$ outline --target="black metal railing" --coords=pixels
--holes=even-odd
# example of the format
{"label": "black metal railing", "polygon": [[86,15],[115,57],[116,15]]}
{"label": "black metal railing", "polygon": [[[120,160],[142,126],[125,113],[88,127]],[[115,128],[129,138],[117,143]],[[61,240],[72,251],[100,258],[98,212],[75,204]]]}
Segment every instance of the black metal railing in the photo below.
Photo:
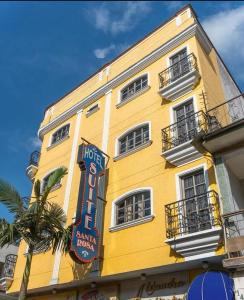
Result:
{"label": "black metal railing", "polygon": [[197,64],[197,60],[194,54],[192,53],[187,56],[183,58],[179,61],[171,66],[160,73],[159,72],[160,88],[162,88],[182,77],[188,73],[194,70],[198,70]]}
{"label": "black metal railing", "polygon": [[203,194],[197,195],[193,197],[182,200],[169,204],[165,205],[166,225],[166,234],[167,238],[173,238],[184,235],[205,230],[210,229],[214,226],[221,225],[221,221],[219,213],[219,199],[218,194],[214,191],[210,191]]}
{"label": "black metal railing", "polygon": [[204,132],[205,133],[207,129],[207,120],[206,115],[203,111],[199,111],[163,129],[162,130],[162,144],[163,152],[173,148],[179,145],[191,140],[197,136],[198,136],[200,132]]}
{"label": "black metal railing", "polygon": [[228,258],[239,257],[244,257],[244,209],[238,211],[222,215],[223,221],[224,231],[225,245],[226,251],[228,255]]}
{"label": "black metal railing", "polygon": [[208,128],[208,133],[210,133],[222,128],[224,128],[230,125],[238,122],[244,119],[244,94],[235,97],[207,111],[206,116],[207,114]]}
{"label": "black metal railing", "polygon": [[14,276],[14,272],[17,259],[17,255],[11,254],[10,254],[6,256],[4,265],[1,277],[4,278],[13,278]]}
{"label": "black metal railing", "polygon": [[29,165],[39,166],[38,165],[40,157],[40,153],[39,151],[36,151],[32,152],[30,156]]}

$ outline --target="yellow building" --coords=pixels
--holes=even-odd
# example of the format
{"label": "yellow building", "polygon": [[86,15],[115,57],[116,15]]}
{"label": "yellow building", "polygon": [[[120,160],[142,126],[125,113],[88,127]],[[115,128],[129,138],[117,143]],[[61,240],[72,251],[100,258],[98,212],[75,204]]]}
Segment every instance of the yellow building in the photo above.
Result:
{"label": "yellow building", "polygon": [[[99,234],[99,258],[90,263],[79,264],[68,255],[37,252],[33,258],[28,294],[31,300],[52,299],[130,299],[134,298],[157,299],[183,299],[193,279],[206,268],[214,266],[218,270],[222,270],[222,261],[226,254],[223,239],[223,232],[220,215],[224,212],[216,177],[217,172],[211,148],[205,147],[209,142],[204,139],[209,130],[218,124],[213,108],[241,93],[196,17],[195,13],[190,6],[186,6],[163,24],[94,74],[69,93],[48,107],[38,133],[42,143],[40,157],[30,162],[27,172],[32,181],[40,178],[43,186],[51,173],[57,168],[63,166],[67,167],[68,173],[50,194],[51,199],[61,205],[67,215],[67,226],[74,222],[79,195],[81,171],[77,162],[80,144],[93,144],[107,155],[106,178],[101,177],[99,195],[96,210],[96,224]],[[19,250],[14,280],[9,291],[13,295],[19,291],[25,260],[26,245],[22,243]]]}

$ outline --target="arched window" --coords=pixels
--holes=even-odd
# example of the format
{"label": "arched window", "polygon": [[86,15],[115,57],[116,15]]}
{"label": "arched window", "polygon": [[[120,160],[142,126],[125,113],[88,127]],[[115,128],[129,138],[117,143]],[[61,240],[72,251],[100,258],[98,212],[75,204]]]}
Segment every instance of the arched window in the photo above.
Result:
{"label": "arched window", "polygon": [[62,140],[69,135],[69,132],[70,124],[67,124],[65,125],[57,130],[57,131],[53,133],[51,143],[51,145],[55,144],[60,141]]}
{"label": "arched window", "polygon": [[149,189],[147,190],[140,190],[130,194],[116,201],[115,206],[115,226],[134,221],[150,216],[151,216],[152,212],[151,211],[151,190]]}
{"label": "arched window", "polygon": [[[54,174],[55,170],[51,172],[42,179],[41,191],[43,192],[45,189],[48,183],[50,177]],[[53,190],[54,190],[61,186],[61,180],[55,184],[52,189]]]}
{"label": "arched window", "polygon": [[127,100],[137,93],[144,89],[148,86],[148,75],[146,74],[138,78],[124,87],[121,91],[120,102],[123,102]]}
{"label": "arched window", "polygon": [[133,129],[125,134],[121,137],[120,137],[118,141],[119,145],[119,149],[118,154],[123,154],[137,148],[138,147],[144,144],[149,141],[149,123],[147,123]]}

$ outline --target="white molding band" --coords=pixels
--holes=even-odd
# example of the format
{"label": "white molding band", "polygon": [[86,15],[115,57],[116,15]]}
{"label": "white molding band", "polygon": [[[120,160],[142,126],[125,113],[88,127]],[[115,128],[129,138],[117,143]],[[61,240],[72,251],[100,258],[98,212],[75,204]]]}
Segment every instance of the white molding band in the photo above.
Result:
{"label": "white molding band", "polygon": [[198,39],[207,53],[211,50],[212,46],[211,43],[199,24],[197,22],[187,28],[182,32],[148,55],[130,67],[110,81],[83,99],[51,121],[50,123],[40,128],[38,132],[38,136],[42,139],[44,135],[52,129],[56,127],[61,124],[72,116],[78,111],[86,107],[95,101],[108,92],[108,91],[122,83],[129,78],[133,76],[138,73],[173,49],[180,45],[187,40],[194,36]]}
{"label": "white molding band", "polygon": [[109,132],[110,116],[111,106],[112,90],[111,90],[107,92],[105,98],[105,103],[104,120],[103,127],[102,144],[102,151],[106,153],[107,153],[108,142],[109,136]]}
{"label": "white molding band", "polygon": [[[81,118],[82,110],[81,110],[77,112],[77,116],[76,121],[74,134],[71,153],[70,161],[68,171],[68,176],[67,181],[64,198],[63,209],[66,215],[67,215],[70,197],[74,168],[76,160],[76,155],[78,144],[80,127],[81,123]],[[62,254],[61,251],[57,251],[55,255],[52,276],[50,283],[50,285],[59,283],[58,282],[58,278],[61,259]]]}

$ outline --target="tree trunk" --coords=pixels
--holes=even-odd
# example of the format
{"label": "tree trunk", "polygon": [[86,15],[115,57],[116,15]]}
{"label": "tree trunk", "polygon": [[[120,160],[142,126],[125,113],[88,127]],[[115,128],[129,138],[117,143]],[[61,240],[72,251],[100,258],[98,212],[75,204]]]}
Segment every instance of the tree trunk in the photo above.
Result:
{"label": "tree trunk", "polygon": [[24,272],[20,289],[20,291],[19,295],[18,300],[25,300],[27,295],[27,290],[29,279],[30,272],[32,259],[34,247],[31,245],[29,245],[28,253],[27,255],[25,268]]}

